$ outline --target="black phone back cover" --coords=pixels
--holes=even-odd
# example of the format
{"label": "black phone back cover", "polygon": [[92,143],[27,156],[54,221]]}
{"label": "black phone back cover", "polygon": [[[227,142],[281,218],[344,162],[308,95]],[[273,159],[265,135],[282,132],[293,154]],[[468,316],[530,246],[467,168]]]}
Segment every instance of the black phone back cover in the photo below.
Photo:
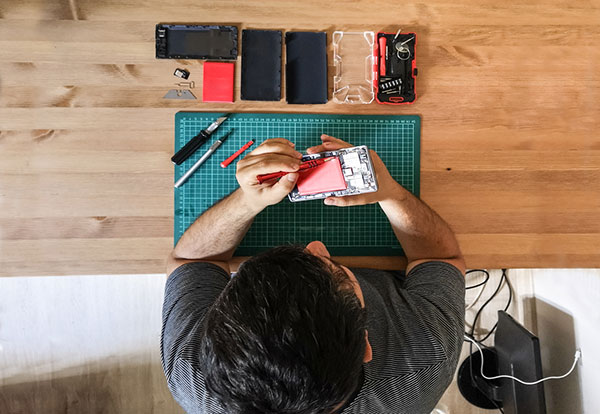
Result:
{"label": "black phone back cover", "polygon": [[281,31],[273,30],[243,30],[242,35],[242,60],[241,83],[241,100],[278,101],[281,99],[281,61],[282,39]]}
{"label": "black phone back cover", "polygon": [[286,32],[286,99],[289,104],[322,104],[327,102],[327,67],[326,32]]}

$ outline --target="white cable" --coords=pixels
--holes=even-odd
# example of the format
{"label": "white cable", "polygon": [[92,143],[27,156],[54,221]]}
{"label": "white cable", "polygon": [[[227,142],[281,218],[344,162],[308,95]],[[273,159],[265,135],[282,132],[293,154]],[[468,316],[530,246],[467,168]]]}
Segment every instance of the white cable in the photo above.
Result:
{"label": "white cable", "polygon": [[493,380],[497,379],[504,378],[512,379],[524,385],[535,385],[548,380],[557,379],[562,379],[566,377],[572,373],[575,368],[577,363],[581,356],[581,350],[577,349],[574,356],[574,360],[570,370],[566,373],[560,376],[551,376],[540,379],[532,382],[524,381],[513,376],[507,375],[501,375],[490,377],[486,376],[483,372],[484,365],[482,349],[476,341],[464,334],[464,338],[474,344],[477,348],[481,356],[481,374],[483,378],[489,380]]}
{"label": "white cable", "polygon": [[473,301],[468,305],[466,305],[465,310],[469,310],[470,309],[478,302],[482,295],[482,294],[486,287],[487,286],[487,282],[485,283],[483,283],[479,292]]}

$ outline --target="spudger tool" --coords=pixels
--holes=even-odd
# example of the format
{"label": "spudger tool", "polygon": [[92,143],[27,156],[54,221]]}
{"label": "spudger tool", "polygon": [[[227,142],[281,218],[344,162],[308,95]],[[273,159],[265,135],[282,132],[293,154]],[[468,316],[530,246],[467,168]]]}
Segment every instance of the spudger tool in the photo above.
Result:
{"label": "spudger tool", "polygon": [[170,160],[177,165],[179,165],[189,158],[192,154],[208,140],[213,132],[229,117],[229,113],[219,118],[205,129],[201,131],[181,148]]}
{"label": "spudger tool", "polygon": [[252,145],[254,144],[254,140],[249,140],[246,144],[233,154],[221,163],[220,166],[223,168],[225,168],[240,155],[247,149]]}

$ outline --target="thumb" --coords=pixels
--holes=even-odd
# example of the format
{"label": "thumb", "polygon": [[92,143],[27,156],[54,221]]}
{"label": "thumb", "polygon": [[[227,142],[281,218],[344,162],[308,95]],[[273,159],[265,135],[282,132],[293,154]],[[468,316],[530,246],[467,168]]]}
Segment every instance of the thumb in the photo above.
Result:
{"label": "thumb", "polygon": [[342,207],[360,205],[365,204],[363,197],[359,195],[354,196],[336,197],[328,197],[324,200],[324,204],[333,206]]}
{"label": "thumb", "polygon": [[289,173],[284,176],[269,189],[270,193],[279,195],[283,197],[293,190],[293,189],[296,184],[299,174],[297,173]]}

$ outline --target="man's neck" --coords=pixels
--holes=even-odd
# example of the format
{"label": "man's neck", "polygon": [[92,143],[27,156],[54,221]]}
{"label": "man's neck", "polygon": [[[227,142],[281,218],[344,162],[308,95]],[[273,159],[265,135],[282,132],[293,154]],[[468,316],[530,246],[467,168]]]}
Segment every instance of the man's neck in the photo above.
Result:
{"label": "man's neck", "polygon": [[351,395],[346,401],[343,406],[338,409],[331,414],[341,414],[354,400],[359,393],[362,388],[364,380],[364,366],[360,369],[359,380],[356,388]]}

